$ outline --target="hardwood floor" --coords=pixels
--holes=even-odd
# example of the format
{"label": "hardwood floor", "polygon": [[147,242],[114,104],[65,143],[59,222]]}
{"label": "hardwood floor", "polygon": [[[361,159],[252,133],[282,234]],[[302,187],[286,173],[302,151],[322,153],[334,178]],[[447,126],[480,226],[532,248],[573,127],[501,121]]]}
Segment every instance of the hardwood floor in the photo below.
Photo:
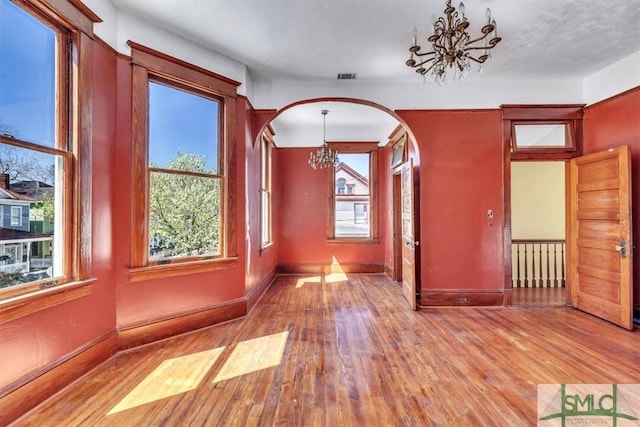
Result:
{"label": "hardwood floor", "polygon": [[398,286],[383,275],[329,275],[325,280],[318,277],[280,276],[248,317],[120,353],[19,420],[18,426],[215,426],[301,426],[478,426],[482,425],[513,426],[536,425],[537,383],[640,383],[640,334],[637,330],[630,332],[571,308],[474,307],[431,308],[410,312]]}
{"label": "hardwood floor", "polygon": [[566,288],[512,288],[512,304],[515,306],[537,306],[541,307],[548,306],[566,306]]}

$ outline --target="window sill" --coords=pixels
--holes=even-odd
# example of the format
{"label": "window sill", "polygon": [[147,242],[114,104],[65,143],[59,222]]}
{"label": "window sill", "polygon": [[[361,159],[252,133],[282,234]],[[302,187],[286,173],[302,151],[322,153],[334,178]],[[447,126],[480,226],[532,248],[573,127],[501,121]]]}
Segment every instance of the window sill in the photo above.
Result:
{"label": "window sill", "polygon": [[136,282],[154,279],[178,276],[218,270],[232,269],[237,267],[238,258],[224,258],[226,259],[203,260],[180,262],[165,264],[160,264],[143,267],[129,268],[129,277],[131,282]]}
{"label": "window sill", "polygon": [[98,279],[94,278],[90,278],[84,280],[67,283],[44,289],[15,296],[0,301],[0,324],[44,310],[57,305],[78,299],[88,295],[92,293],[92,284]]}
{"label": "window sill", "polygon": [[259,252],[260,255],[264,254],[262,253],[268,250],[274,246],[273,242],[271,242],[269,243],[264,245],[260,247]]}
{"label": "window sill", "polygon": [[361,245],[375,245],[379,244],[379,239],[377,238],[372,239],[368,238],[334,238],[332,239],[327,239],[326,241],[327,245],[350,245],[354,244]]}

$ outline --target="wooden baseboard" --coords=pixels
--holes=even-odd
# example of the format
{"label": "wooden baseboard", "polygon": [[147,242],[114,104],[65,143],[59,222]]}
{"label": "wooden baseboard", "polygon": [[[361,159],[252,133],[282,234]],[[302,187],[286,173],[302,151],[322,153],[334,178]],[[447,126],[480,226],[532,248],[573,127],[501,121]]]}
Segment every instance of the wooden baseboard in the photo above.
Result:
{"label": "wooden baseboard", "polygon": [[277,274],[320,274],[343,273],[385,273],[385,268],[384,264],[368,263],[349,263],[333,264],[311,263],[300,263],[296,264],[278,264],[277,269]]}
{"label": "wooden baseboard", "polygon": [[7,425],[32,409],[45,400],[111,357],[115,352],[118,342],[117,332],[113,331],[88,343],[87,343],[75,351],[27,375],[6,387],[0,390],[0,425]]}
{"label": "wooden baseboard", "polygon": [[509,289],[504,289],[503,304],[505,306],[512,306],[513,304],[512,292],[512,288],[507,288]]}
{"label": "wooden baseboard", "polygon": [[268,290],[276,276],[276,267],[274,267],[260,280],[249,290],[246,295],[247,307],[247,313],[251,312],[252,310],[260,300],[267,290]]}
{"label": "wooden baseboard", "polygon": [[505,294],[503,290],[489,291],[467,290],[428,290],[422,289],[420,297],[420,306],[502,306],[505,301]]}
{"label": "wooden baseboard", "polygon": [[188,332],[244,316],[247,314],[247,298],[240,298],[225,303],[215,307],[195,312],[185,313],[170,318],[162,319],[151,323],[127,325],[118,327],[119,335],[118,349],[123,350],[135,347]]}

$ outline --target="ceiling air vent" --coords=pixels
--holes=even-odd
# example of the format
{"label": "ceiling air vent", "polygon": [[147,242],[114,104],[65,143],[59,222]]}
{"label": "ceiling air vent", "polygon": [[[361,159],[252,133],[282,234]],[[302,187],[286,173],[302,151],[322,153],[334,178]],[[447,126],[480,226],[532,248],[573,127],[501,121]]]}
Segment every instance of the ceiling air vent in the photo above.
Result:
{"label": "ceiling air vent", "polygon": [[340,73],[338,74],[337,75],[337,79],[340,80],[355,80],[357,75],[356,73]]}

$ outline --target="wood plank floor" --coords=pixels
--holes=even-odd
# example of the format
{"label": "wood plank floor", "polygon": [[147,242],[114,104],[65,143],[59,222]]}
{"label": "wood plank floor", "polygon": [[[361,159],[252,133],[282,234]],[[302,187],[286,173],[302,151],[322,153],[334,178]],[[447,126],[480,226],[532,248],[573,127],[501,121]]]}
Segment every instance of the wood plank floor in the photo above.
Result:
{"label": "wood plank floor", "polygon": [[630,332],[571,308],[498,307],[429,308],[411,312],[402,298],[400,287],[382,275],[333,275],[326,278],[290,276],[278,277],[257,307],[247,317],[118,354],[16,422],[18,426],[396,426],[523,426],[536,424],[537,383],[640,383],[640,331]]}
{"label": "wood plank floor", "polygon": [[566,288],[512,288],[512,304],[515,306],[566,306]]}

